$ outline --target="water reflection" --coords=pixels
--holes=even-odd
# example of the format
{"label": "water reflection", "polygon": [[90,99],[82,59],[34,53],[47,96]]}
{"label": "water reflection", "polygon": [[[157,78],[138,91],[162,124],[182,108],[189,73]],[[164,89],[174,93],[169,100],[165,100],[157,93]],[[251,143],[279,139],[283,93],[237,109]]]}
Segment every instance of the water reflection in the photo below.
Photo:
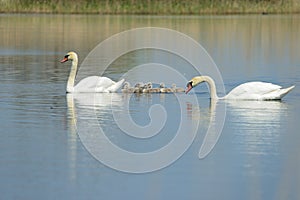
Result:
{"label": "water reflection", "polygon": [[[67,50],[76,50],[80,56],[79,60],[83,60],[94,47],[100,42],[115,34],[128,29],[148,26],[170,28],[183,32],[201,43],[208,51],[217,62],[223,75],[227,75],[235,77],[244,76],[250,77],[257,76],[258,69],[260,76],[279,75],[276,73],[289,74],[289,71],[297,70],[299,46],[299,40],[298,33],[300,32],[299,19],[299,15],[273,16],[228,16],[212,17],[208,16],[202,17],[196,16],[174,17],[138,16],[110,16],[86,15],[0,15],[0,34],[2,38],[0,41],[0,54],[5,55],[4,61],[11,62],[7,56],[16,55],[39,55],[34,57],[36,64],[42,58],[47,60],[49,54],[57,55],[56,59],[52,59],[51,66],[58,66],[53,61],[58,60]],[[270,65],[277,70],[270,70],[266,65]],[[116,66],[120,71],[122,65]],[[239,70],[234,70],[239,66]]]}
{"label": "water reflection", "polygon": [[77,141],[76,124],[75,115],[74,104],[74,100],[72,96],[73,95],[67,95],[66,98],[67,102],[68,114],[68,125],[69,129],[68,136],[68,145],[70,148],[68,149],[69,171],[69,175],[70,179],[72,182],[76,182],[77,176],[76,170],[77,156]]}
{"label": "water reflection", "polygon": [[277,154],[277,148],[280,141],[279,137],[280,133],[282,120],[287,114],[287,107],[284,102],[278,101],[228,101],[227,104],[231,115],[233,120],[232,123],[237,127],[234,131],[237,137],[236,141],[242,145],[244,149],[242,150],[251,154],[270,154]]}
{"label": "water reflection", "polygon": [[220,137],[223,130],[223,126],[225,121],[226,111],[226,106],[224,102],[213,99],[210,100],[208,116],[209,116],[209,125],[201,147],[198,155],[200,159],[205,158],[212,150],[217,143]]}
{"label": "water reflection", "polygon": [[241,119],[241,120],[245,122],[247,121],[250,124],[248,125],[260,123],[262,124],[267,123],[274,122],[275,124],[279,122],[282,114],[287,108],[287,107],[284,102],[280,101],[226,101],[226,102],[230,109],[230,112]]}
{"label": "water reflection", "polygon": [[[117,107],[122,105],[122,96],[117,94],[109,94],[103,93],[99,94],[87,93],[75,93],[73,94],[67,94],[66,97],[68,110],[69,120],[69,140],[68,138],[69,146],[68,156],[70,166],[69,167],[69,176],[72,181],[76,181],[77,177],[76,166],[77,161],[78,141],[78,131],[84,131],[85,128],[90,127],[97,126],[100,120],[106,123],[111,123],[105,120],[110,113],[111,107]],[[97,132],[90,132],[91,137],[97,135]],[[97,116],[99,118],[98,122]],[[98,113],[98,115],[95,114]]]}
{"label": "water reflection", "polygon": [[[136,94],[67,94],[69,111],[72,113],[73,119],[76,123],[77,132],[88,132],[88,135],[83,134],[79,134],[81,139],[93,156],[97,153],[87,146],[100,148],[102,152],[110,150],[110,155],[114,156],[113,149],[107,145],[104,138],[99,143],[95,142],[99,136],[98,131],[103,133],[114,143],[123,148],[135,148],[128,151],[141,152],[146,152],[168,146],[176,141],[180,141],[177,145],[177,149],[184,148],[180,155],[184,152],[186,148],[190,145],[194,137],[202,131],[207,130],[199,152],[199,158],[204,158],[210,153],[216,144],[221,134],[225,115],[225,106],[222,102],[211,101],[208,109],[200,114],[199,106],[190,95],[180,94],[176,95],[156,94],[134,95]],[[179,116],[174,116],[178,108],[176,104],[172,105],[169,101],[174,101],[174,98],[181,98],[183,108],[182,113],[178,112]],[[137,148],[137,144],[130,142],[133,138],[144,139],[148,139],[143,141],[138,140],[142,145]],[[118,135],[113,138],[113,135],[120,131],[132,137],[128,139],[123,136]],[[134,115],[138,116],[139,120],[145,124],[141,126],[132,118]],[[156,104],[156,97],[164,107],[162,108]],[[149,115],[150,121],[145,117],[144,108]],[[199,130],[198,125],[202,119],[201,127]],[[179,120],[178,125],[173,122]],[[132,102],[136,97],[138,101]],[[147,147],[151,143],[152,148]],[[146,158],[147,154],[141,154]],[[164,112],[166,112],[166,116],[164,118]],[[173,155],[175,150],[172,148]],[[146,108],[144,103],[148,104]],[[163,136],[157,136],[158,133]],[[121,159],[127,156],[122,156]],[[163,160],[166,157],[162,156]],[[176,129],[178,129],[175,135]]]}
{"label": "water reflection", "polygon": [[[233,118],[232,122],[238,129],[234,132],[237,136],[235,142],[241,144],[242,151],[249,152],[253,154],[266,154],[275,153],[274,148],[279,141],[279,134],[281,118],[284,116],[286,108],[285,104],[279,101],[210,101],[207,109],[201,105],[201,112],[198,104],[190,102],[190,98],[185,100],[185,112],[182,125],[188,127],[192,124],[193,129],[197,127],[199,122],[201,127],[199,127],[198,134],[205,129],[205,135],[199,151],[199,158],[204,158],[213,150],[222,132],[225,116],[225,103],[230,111],[229,115]],[[80,121],[79,126],[74,125],[81,131],[88,127],[99,127],[95,130],[101,129],[111,134],[106,136],[116,144],[122,146],[124,142],[128,144],[121,148],[132,148],[132,143],[118,135],[114,135],[119,128],[124,135],[125,132],[129,136],[140,138],[152,138],[162,131],[162,127],[170,130],[168,126],[164,127],[167,121],[160,125],[163,115],[157,115],[149,113],[149,108],[156,103],[155,97],[158,97],[160,103],[164,104],[170,101],[170,97],[175,95],[152,95],[148,94],[144,95],[124,94],[107,94],[67,94],[68,107],[73,119],[72,123]],[[163,138],[163,142],[157,143],[155,148],[162,145],[173,136]],[[133,150],[135,151],[148,151],[149,149],[143,145],[140,147]],[[96,140],[96,132],[91,131],[89,136]],[[141,110],[145,111],[149,114],[148,118]],[[135,116],[139,116],[137,122]],[[138,125],[141,121],[144,125]],[[109,130],[114,130],[114,134]],[[133,100],[139,100],[134,102],[132,103]],[[103,148],[106,145],[102,144]]]}

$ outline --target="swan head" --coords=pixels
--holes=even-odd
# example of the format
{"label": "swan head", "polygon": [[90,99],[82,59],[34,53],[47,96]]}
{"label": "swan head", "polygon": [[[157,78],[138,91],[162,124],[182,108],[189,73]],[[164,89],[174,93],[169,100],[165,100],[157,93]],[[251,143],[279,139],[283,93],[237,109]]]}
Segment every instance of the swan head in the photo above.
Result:
{"label": "swan head", "polygon": [[130,83],[126,81],[125,83],[124,81],[123,88],[124,89],[129,89],[130,87]]}
{"label": "swan head", "polygon": [[76,53],[74,52],[68,52],[60,62],[63,63],[69,60],[76,61],[78,60],[78,57]]}
{"label": "swan head", "polygon": [[161,82],[159,87],[161,88],[165,88],[165,83]]}
{"label": "swan head", "polygon": [[149,89],[153,88],[152,87],[152,82],[148,82],[145,87]]}
{"label": "swan head", "polygon": [[193,78],[187,83],[187,87],[185,92],[186,94],[194,87],[201,83],[206,81],[204,77],[202,76],[197,76]]}

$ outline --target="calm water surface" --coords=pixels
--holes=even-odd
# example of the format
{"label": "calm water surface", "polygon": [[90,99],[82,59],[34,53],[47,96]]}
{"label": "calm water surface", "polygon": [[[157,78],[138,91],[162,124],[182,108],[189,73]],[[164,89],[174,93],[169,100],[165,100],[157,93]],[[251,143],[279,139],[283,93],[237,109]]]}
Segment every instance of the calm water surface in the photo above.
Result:
{"label": "calm water surface", "polygon": [[[300,89],[300,19],[300,15],[256,16],[178,17],[140,16],[23,15],[0,15],[0,79],[1,83],[0,96],[0,119],[1,123],[0,142],[0,199],[300,199],[300,160],[299,147],[300,141],[299,126],[300,108],[299,103]],[[213,114],[205,85],[195,89],[199,106],[186,104],[183,113],[179,113],[177,96],[169,94],[137,95],[129,96],[118,94],[112,98],[120,100],[111,106],[106,106],[105,101],[101,102],[96,114],[103,129],[112,142],[127,150],[139,152],[147,152],[160,148],[173,138],[181,119],[186,121],[186,125],[199,123],[197,135],[192,145],[175,163],[159,171],[143,174],[132,174],[120,172],[107,167],[95,159],[84,147],[76,131],[75,123],[78,112],[87,112],[86,103],[78,97],[71,97],[76,106],[72,106],[65,93],[66,83],[69,71],[69,64],[60,64],[59,61],[69,49],[78,52],[81,60],[100,42],[116,33],[129,29],[150,26],[175,29],[188,35],[203,45],[219,67],[227,92],[244,81],[257,80],[269,81],[284,86],[296,85],[296,88],[281,101],[269,102],[226,102],[226,116],[223,130],[218,142],[210,154],[203,159],[198,159],[198,153]],[[121,114],[126,110],[121,103],[129,99],[129,116],[142,127],[150,123],[148,112],[153,104],[161,104],[167,112],[167,119],[162,133],[148,140],[137,140],[124,135],[113,119],[112,109]],[[105,72],[106,76],[116,79],[136,65],[148,61],[150,57],[164,61],[163,53],[158,55],[141,51],[126,55],[114,62]],[[100,99],[111,99],[111,94],[100,94]],[[168,64],[179,64],[176,60],[169,59]],[[184,87],[186,82],[178,82],[179,86]],[[187,79],[191,78],[189,74],[185,74]],[[185,69],[184,61],[181,68]]]}

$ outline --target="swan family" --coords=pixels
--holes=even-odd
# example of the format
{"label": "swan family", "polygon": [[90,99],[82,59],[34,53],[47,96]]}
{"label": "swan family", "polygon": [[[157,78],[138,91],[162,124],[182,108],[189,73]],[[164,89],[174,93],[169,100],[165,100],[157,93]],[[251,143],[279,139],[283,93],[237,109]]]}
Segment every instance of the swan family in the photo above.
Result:
{"label": "swan family", "polygon": [[223,97],[218,97],[217,95],[215,82],[214,81],[211,77],[207,76],[197,76],[193,78],[187,83],[187,87],[186,92],[187,93],[194,87],[198,85],[203,82],[204,82],[208,83],[210,92],[210,95],[211,99],[218,99],[241,100],[279,100],[281,99],[295,87],[296,86],[291,86],[287,88],[282,88],[281,86],[270,83],[264,82],[259,82],[257,81],[253,82],[249,82],[242,84],[231,90],[228,94]]}
{"label": "swan family", "polygon": [[130,84],[123,79],[117,82],[114,81],[109,78],[105,77],[95,76],[90,76],[83,79],[76,85],[74,86],[77,73],[78,69],[78,55],[74,52],[68,52],[60,62],[63,63],[68,61],[72,61],[70,73],[68,79],[66,91],[68,93],[89,93],[93,92],[102,93],[106,93],[115,92],[120,89],[123,84],[122,93],[169,93],[184,92],[187,94],[191,89],[204,82],[208,83],[210,92],[211,99],[218,99],[251,100],[280,100],[287,94],[295,87],[294,85],[287,88],[282,88],[281,86],[270,83],[264,82],[257,82],[259,81],[245,83],[238,86],[232,90],[226,95],[223,97],[218,97],[216,90],[216,86],[214,81],[211,77],[207,76],[197,76],[191,79],[187,84],[186,91],[182,88],[177,88],[174,83],[171,88],[166,88],[164,84],[165,83],[161,83],[159,88],[153,88],[151,81],[145,85],[141,83],[136,84],[135,87],[130,87]]}

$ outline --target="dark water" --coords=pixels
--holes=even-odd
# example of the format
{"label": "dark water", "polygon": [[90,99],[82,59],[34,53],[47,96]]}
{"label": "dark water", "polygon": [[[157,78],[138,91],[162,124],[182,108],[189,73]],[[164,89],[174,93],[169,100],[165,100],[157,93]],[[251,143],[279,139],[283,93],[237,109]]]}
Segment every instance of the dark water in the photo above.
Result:
{"label": "dark water", "polygon": [[[0,79],[1,83],[0,96],[0,119],[1,123],[0,144],[0,187],[1,199],[299,199],[300,171],[299,136],[300,56],[300,16],[296,15],[190,17],[128,16],[36,15],[0,15]],[[195,89],[199,106],[187,103],[185,95],[158,94],[134,96],[102,94],[98,99],[104,99],[94,111],[107,137],[115,144],[130,151],[141,152],[153,151],[162,147],[173,138],[180,122],[184,122],[186,128],[190,127],[188,123],[198,126],[196,137],[192,144],[176,162],[160,170],[149,173],[135,174],[121,172],[107,167],[90,154],[77,133],[81,126],[78,119],[89,112],[86,102],[80,102],[80,97],[73,97],[70,102],[65,94],[65,90],[70,64],[60,64],[59,61],[67,51],[74,50],[79,54],[81,62],[98,43],[121,31],[146,26],[169,28],[185,33],[203,45],[216,63],[222,75],[227,92],[242,82],[256,80],[271,82],[284,86],[296,85],[295,89],[281,101],[269,102],[226,102],[226,114],[224,126],[218,141],[209,155],[202,159],[198,158],[199,149],[203,143],[210,121],[215,115],[209,103],[207,88],[202,85]],[[156,104],[162,105],[167,113],[167,119],[161,134],[149,139],[137,140],[124,136],[114,120],[113,111],[120,116],[128,110],[133,121],[142,127],[150,123],[149,109]],[[144,52],[136,52],[116,61],[105,73],[106,76],[116,79],[129,70],[148,54]],[[178,111],[180,97],[184,98],[183,113]],[[106,98],[115,100],[113,105],[105,106]],[[178,82],[178,86],[184,87],[186,82]],[[89,128],[92,124],[83,124],[83,128]],[[129,99],[129,107],[122,104]]]}

